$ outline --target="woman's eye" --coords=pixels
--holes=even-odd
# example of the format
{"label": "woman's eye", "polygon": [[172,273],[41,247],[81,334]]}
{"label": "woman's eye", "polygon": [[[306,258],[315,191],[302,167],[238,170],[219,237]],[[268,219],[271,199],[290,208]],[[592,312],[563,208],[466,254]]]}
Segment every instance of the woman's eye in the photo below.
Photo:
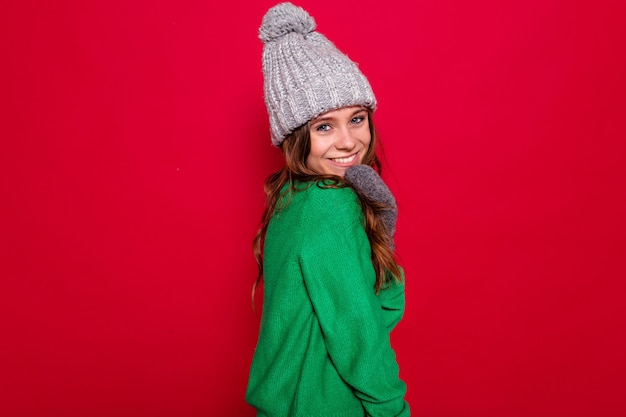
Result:
{"label": "woman's eye", "polygon": [[328,124],[321,124],[314,129],[317,131],[324,132],[330,130],[330,125]]}
{"label": "woman's eye", "polygon": [[365,118],[364,116],[356,116],[350,121],[354,124],[358,124],[362,122]]}

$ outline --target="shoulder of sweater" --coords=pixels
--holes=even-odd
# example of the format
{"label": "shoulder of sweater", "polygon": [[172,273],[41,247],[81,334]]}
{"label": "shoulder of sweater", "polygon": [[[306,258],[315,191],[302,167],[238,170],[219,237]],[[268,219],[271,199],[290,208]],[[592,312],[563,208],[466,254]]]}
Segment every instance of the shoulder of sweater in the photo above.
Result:
{"label": "shoulder of sweater", "polygon": [[353,189],[349,187],[329,187],[313,184],[305,190],[299,191],[300,195],[297,199],[301,203],[299,222],[303,231],[307,230],[313,233],[318,233],[323,230],[340,230],[351,225],[357,225],[363,223],[363,212],[358,197]]}
{"label": "shoulder of sweater", "polygon": [[319,183],[312,184],[305,190],[303,190],[303,197],[305,204],[313,207],[323,213],[334,212],[339,209],[344,208],[351,210],[357,207],[360,209],[360,204],[357,196],[355,192],[351,187],[345,186],[334,187]]}
{"label": "shoulder of sweater", "polygon": [[312,184],[308,189],[299,191],[300,195],[297,199],[299,208],[296,221],[299,234],[303,242],[301,254],[303,260],[318,262],[320,253],[327,253],[328,250],[346,247],[346,239],[356,245],[364,245],[367,238],[364,228],[364,217],[361,205],[356,193],[351,187],[337,187]]}

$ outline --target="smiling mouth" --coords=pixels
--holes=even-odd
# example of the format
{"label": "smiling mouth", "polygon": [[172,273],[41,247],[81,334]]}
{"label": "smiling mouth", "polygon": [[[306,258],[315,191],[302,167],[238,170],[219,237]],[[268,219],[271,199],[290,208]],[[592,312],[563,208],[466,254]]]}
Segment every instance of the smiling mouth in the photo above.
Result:
{"label": "smiling mouth", "polygon": [[347,157],[333,158],[329,158],[333,161],[337,163],[343,164],[347,164],[353,162],[357,156],[359,154],[357,153],[354,154]]}

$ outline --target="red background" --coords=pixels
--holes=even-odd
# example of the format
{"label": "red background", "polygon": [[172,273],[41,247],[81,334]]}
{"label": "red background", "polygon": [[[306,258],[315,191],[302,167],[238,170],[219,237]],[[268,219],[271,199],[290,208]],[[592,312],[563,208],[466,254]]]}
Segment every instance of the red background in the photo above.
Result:
{"label": "red background", "polygon": [[[41,2],[9,0],[0,5],[2,63],[0,273],[0,416],[253,416],[244,399],[247,374],[256,341],[259,318],[250,308],[250,291],[256,272],[250,245],[263,208],[262,180],[280,165],[280,154],[270,146],[267,118],[262,98],[261,43],[255,36],[263,14],[274,2],[169,1]],[[407,312],[392,337],[415,416],[626,416],[625,384],[626,358],[624,293],[626,116],[624,5],[622,1],[529,0],[516,2],[451,0],[402,2],[308,0],[300,3],[316,18],[320,30],[357,61],[370,79],[380,103],[376,116],[390,167],[384,174],[400,203],[397,248],[407,275]]]}

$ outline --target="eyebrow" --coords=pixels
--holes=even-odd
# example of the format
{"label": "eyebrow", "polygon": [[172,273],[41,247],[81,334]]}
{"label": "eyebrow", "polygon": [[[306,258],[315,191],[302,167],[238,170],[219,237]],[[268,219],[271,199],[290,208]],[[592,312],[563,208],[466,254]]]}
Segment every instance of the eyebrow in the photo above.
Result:
{"label": "eyebrow", "polygon": [[[312,124],[324,121],[332,120],[336,118],[335,117],[327,116],[325,117],[319,117],[312,120],[311,121],[310,123]],[[363,111],[364,111],[368,110],[364,107],[361,107],[353,112],[350,117],[354,117],[357,114]]]}

